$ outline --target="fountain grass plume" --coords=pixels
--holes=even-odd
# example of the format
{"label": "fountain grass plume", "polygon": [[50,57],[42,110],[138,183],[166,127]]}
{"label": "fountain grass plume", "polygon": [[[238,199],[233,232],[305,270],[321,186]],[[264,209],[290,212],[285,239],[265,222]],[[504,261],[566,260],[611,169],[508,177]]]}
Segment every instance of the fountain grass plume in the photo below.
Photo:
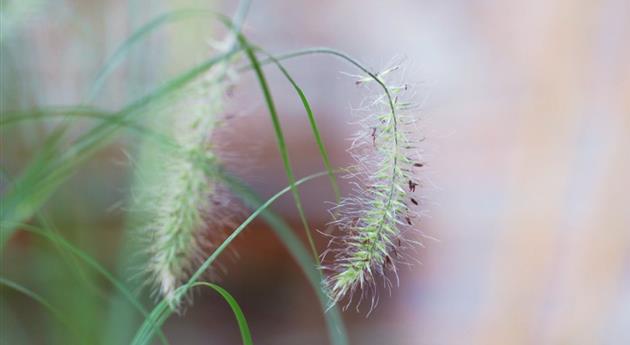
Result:
{"label": "fountain grass plume", "polygon": [[331,272],[325,280],[324,284],[334,304],[349,296],[349,306],[356,291],[361,291],[357,308],[366,295],[372,294],[370,312],[378,302],[375,281],[376,276],[382,276],[386,286],[390,288],[393,284],[388,276],[389,271],[398,279],[396,264],[401,260],[400,253],[405,244],[411,241],[403,236],[406,230],[413,228],[419,199],[415,194],[418,183],[413,169],[424,166],[417,152],[414,127],[416,120],[413,104],[406,101],[408,85],[392,83],[389,77],[400,67],[392,67],[380,73],[367,77],[359,77],[355,84],[368,86],[376,81],[385,86],[385,91],[370,99],[362,110],[372,113],[360,120],[361,130],[353,139],[350,152],[356,163],[350,174],[345,177],[353,180],[354,190],[352,195],[344,198],[330,212],[336,217],[332,223],[337,229],[326,252],[322,256],[333,253],[332,262],[324,265],[324,269]]}
{"label": "fountain grass plume", "polygon": [[[179,309],[180,297],[175,292],[199,267],[208,253],[216,247],[216,241],[229,216],[224,213],[224,190],[208,170],[198,161],[213,162],[218,160],[218,154],[212,140],[212,135],[221,123],[221,115],[223,111],[223,98],[231,79],[225,78],[231,67],[227,61],[216,66],[185,89],[166,116],[169,134],[173,142],[179,147],[178,151],[161,153],[159,165],[161,171],[159,180],[155,183],[149,223],[145,228],[149,235],[148,251],[150,256],[148,270],[160,294],[167,299],[172,309]],[[216,269],[210,268],[207,273],[210,279],[216,278]]]}

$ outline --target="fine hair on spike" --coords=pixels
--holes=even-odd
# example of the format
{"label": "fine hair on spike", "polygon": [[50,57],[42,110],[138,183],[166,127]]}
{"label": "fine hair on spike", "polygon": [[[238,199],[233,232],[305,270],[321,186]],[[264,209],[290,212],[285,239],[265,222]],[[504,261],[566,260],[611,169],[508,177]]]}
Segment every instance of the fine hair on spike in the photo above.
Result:
{"label": "fine hair on spike", "polygon": [[[227,61],[212,68],[180,93],[177,99],[169,105],[165,118],[168,122],[166,131],[178,150],[161,153],[159,158],[160,176],[155,186],[146,186],[155,190],[150,192],[152,199],[148,212],[149,220],[145,227],[149,260],[147,270],[158,294],[166,299],[173,310],[181,310],[181,296],[175,291],[197,270],[211,250],[215,248],[225,226],[230,225],[232,207],[226,205],[232,202],[226,189],[219,184],[217,178],[213,178],[217,163],[219,156],[212,138],[218,126],[222,124],[223,99],[232,82],[230,75],[231,62]],[[216,266],[206,272],[210,280],[217,278]]]}
{"label": "fine hair on spike", "polygon": [[329,273],[323,283],[334,305],[347,298],[346,309],[356,300],[356,308],[367,302],[370,313],[377,305],[379,300],[376,282],[377,278],[383,279],[384,289],[391,292],[391,288],[398,283],[397,264],[402,263],[401,251],[412,241],[405,238],[404,233],[416,226],[420,198],[416,196],[420,182],[415,176],[416,170],[424,165],[421,155],[416,149],[418,140],[413,139],[417,136],[415,107],[409,101],[409,88],[407,84],[394,81],[393,74],[400,74],[400,67],[396,65],[370,76],[358,76],[356,83],[369,89],[380,86],[375,96],[368,98],[359,110],[367,115],[358,120],[361,130],[353,139],[349,151],[356,163],[346,177],[354,187],[351,195],[344,198],[329,211],[335,216],[332,224],[336,229],[325,253],[333,256],[323,264],[323,269]]}

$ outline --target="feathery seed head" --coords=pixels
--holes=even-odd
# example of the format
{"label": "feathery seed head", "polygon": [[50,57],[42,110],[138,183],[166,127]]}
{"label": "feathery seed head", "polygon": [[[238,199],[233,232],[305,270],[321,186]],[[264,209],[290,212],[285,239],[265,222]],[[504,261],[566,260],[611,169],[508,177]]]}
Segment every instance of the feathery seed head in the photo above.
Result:
{"label": "feathery seed head", "polygon": [[[375,276],[383,276],[386,286],[392,287],[386,272],[397,274],[395,263],[399,261],[399,254],[405,240],[402,235],[404,230],[412,227],[418,198],[413,196],[418,183],[414,175],[413,168],[421,164],[421,158],[415,149],[413,128],[415,117],[407,112],[412,108],[408,102],[403,101],[404,93],[409,88],[405,85],[400,86],[389,84],[385,77],[399,68],[394,66],[374,76],[387,87],[388,92],[382,92],[374,99],[370,100],[366,110],[372,110],[374,114],[360,121],[363,130],[354,138],[350,151],[357,164],[349,178],[359,178],[363,183],[354,183],[355,189],[353,195],[345,198],[331,210],[335,215],[335,223],[340,233],[333,236],[329,249],[334,255],[333,262],[324,268],[332,272],[324,282],[333,303],[337,303],[346,296],[351,296],[357,289],[361,290],[361,301],[367,292],[375,290]],[[360,78],[356,84],[374,83],[374,78]],[[373,295],[371,309],[378,300]]]}
{"label": "feathery seed head", "polygon": [[[221,197],[221,188],[204,167],[206,162],[217,159],[211,139],[213,133],[219,123],[218,118],[223,109],[223,98],[228,82],[224,78],[230,66],[226,63],[214,68],[186,89],[186,93],[174,105],[174,111],[169,114],[167,121],[171,121],[169,136],[179,149],[179,152],[164,153],[160,165],[163,174],[156,189],[155,197],[152,204],[150,224],[146,228],[150,236],[149,250],[150,260],[148,269],[161,295],[165,297],[174,310],[180,306],[180,296],[175,292],[200,265],[208,252],[215,247],[213,237],[217,237],[215,228],[222,227],[224,219],[216,213],[221,211],[212,208],[222,203],[216,200]],[[205,161],[200,164],[200,157]]]}

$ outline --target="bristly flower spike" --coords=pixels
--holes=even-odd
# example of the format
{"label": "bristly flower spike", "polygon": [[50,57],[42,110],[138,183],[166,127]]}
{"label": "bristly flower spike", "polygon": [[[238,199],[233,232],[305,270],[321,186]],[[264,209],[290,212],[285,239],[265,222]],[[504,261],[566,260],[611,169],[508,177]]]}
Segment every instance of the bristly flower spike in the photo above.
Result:
{"label": "bristly flower spike", "polygon": [[[396,66],[369,77],[360,77],[357,84],[366,85],[375,81],[386,88],[387,92],[381,93],[374,99],[370,100],[366,109],[375,112],[360,122],[362,129],[354,139],[350,152],[357,163],[352,172],[347,178],[360,179],[361,183],[353,182],[355,187],[353,195],[345,198],[330,211],[336,215],[334,223],[339,230],[332,238],[328,252],[334,253],[333,262],[323,267],[330,272],[324,283],[334,305],[346,296],[350,296],[349,305],[356,290],[360,290],[359,304],[366,294],[375,291],[375,276],[382,276],[387,287],[392,287],[386,272],[393,272],[397,277],[396,262],[400,261],[399,254],[406,240],[402,235],[405,230],[413,227],[413,221],[416,217],[415,208],[419,205],[418,198],[413,196],[419,183],[414,176],[413,167],[422,166],[421,158],[415,149],[414,134],[415,116],[408,111],[414,108],[407,102],[402,100],[409,87],[405,84],[390,84],[387,77],[399,68]],[[370,312],[378,301],[375,292],[372,297]]]}
{"label": "bristly flower spike", "polygon": [[[169,136],[178,148],[178,152],[165,152],[162,158],[163,174],[153,200],[150,215],[152,219],[146,228],[150,242],[148,245],[150,258],[148,270],[160,293],[175,311],[179,308],[181,297],[175,292],[200,265],[209,251],[215,248],[216,229],[223,226],[224,216],[217,213],[222,211],[217,207],[222,197],[218,183],[208,172],[207,163],[217,159],[211,139],[213,133],[220,122],[220,115],[223,111],[223,98],[230,81],[225,77],[229,72],[229,62],[225,62],[212,69],[201,78],[186,88],[182,98],[173,104],[172,116],[168,116],[170,131]],[[212,277],[214,270],[207,273]]]}

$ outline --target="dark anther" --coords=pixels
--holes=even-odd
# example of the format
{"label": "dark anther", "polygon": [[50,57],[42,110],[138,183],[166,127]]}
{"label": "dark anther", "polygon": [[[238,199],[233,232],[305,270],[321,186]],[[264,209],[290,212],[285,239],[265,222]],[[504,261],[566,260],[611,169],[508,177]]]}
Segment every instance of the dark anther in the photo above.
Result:
{"label": "dark anther", "polygon": [[409,189],[411,192],[415,192],[416,188],[417,185],[418,187],[418,183],[416,183],[411,180],[409,180]]}
{"label": "dark anther", "polygon": [[377,129],[378,128],[374,127],[372,129],[372,134],[371,134],[373,141],[373,145],[376,146],[376,133]]}

